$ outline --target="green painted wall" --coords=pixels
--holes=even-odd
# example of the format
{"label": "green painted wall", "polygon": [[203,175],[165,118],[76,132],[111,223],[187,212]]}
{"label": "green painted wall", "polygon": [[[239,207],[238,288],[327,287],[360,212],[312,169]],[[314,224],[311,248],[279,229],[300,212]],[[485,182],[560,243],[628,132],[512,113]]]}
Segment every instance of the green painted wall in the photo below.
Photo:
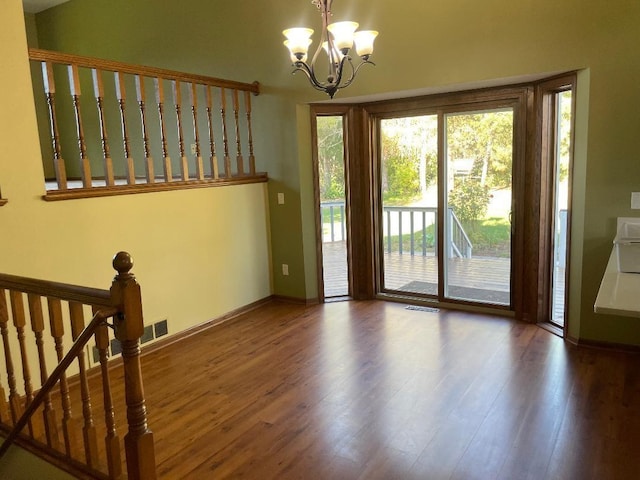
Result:
{"label": "green painted wall", "polygon": [[[421,89],[454,89],[464,84],[532,75],[579,70],[576,146],[576,183],[573,196],[574,216],[571,263],[571,332],[585,339],[640,344],[640,323],[635,320],[593,314],[593,304],[615,233],[615,217],[636,214],[629,208],[631,191],[640,189],[639,137],[640,77],[640,3],[635,0],[562,0],[484,0],[373,2],[363,0],[335,1],[335,19],[357,18],[364,28],[374,27],[380,31],[374,59],[378,67],[363,70],[355,84],[337,97],[384,94]],[[151,0],[75,0],[37,16],[41,47],[200,73],[244,81],[260,80],[264,93],[256,100],[256,150],[261,168],[270,172],[269,201],[274,292],[282,295],[316,297],[310,271],[315,269],[305,244],[314,227],[307,197],[312,186],[305,169],[310,160],[307,135],[299,134],[299,119],[307,114],[295,105],[324,99],[322,95],[310,89],[301,75],[291,76],[280,30],[296,24],[319,27],[319,16],[311,3],[274,0],[267,3],[244,0],[226,1],[194,0],[182,2],[158,2]],[[286,194],[287,204],[277,207],[275,197],[278,190]],[[288,263],[292,274],[286,279],[280,275],[280,263]]]}

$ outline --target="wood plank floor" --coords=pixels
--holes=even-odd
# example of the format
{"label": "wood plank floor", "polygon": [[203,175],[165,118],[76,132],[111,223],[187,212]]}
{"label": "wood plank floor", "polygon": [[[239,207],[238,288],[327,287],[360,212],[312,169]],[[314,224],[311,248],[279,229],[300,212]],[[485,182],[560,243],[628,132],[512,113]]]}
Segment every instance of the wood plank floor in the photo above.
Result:
{"label": "wood plank floor", "polygon": [[408,310],[403,305],[378,301],[332,303],[309,307],[274,303],[143,357],[143,370],[150,425],[155,435],[159,476],[163,479],[498,479],[636,480],[640,471],[640,355],[571,347],[544,329],[505,318],[449,311],[431,312]]}

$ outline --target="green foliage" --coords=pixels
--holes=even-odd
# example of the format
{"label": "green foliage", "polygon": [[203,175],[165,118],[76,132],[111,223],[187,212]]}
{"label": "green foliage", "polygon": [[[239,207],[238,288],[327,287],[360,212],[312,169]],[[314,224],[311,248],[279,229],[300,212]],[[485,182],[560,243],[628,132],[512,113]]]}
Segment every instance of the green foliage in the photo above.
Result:
{"label": "green foliage", "polygon": [[471,222],[483,218],[486,214],[490,198],[489,188],[485,185],[481,185],[480,181],[473,179],[467,179],[458,182],[454,189],[450,192],[448,203],[460,221]]}
{"label": "green foliage", "polygon": [[319,116],[317,119],[317,141],[319,174],[320,194],[321,201],[339,200],[345,198],[344,163],[343,130],[342,116]]}
{"label": "green foliage", "polygon": [[572,91],[566,91],[559,94],[559,123],[558,127],[559,131],[559,137],[558,174],[558,181],[562,182],[567,178],[569,165],[571,142],[571,133]]}
{"label": "green foliage", "polygon": [[417,197],[420,193],[420,186],[418,174],[418,165],[414,158],[405,153],[400,149],[398,144],[391,143],[386,150],[384,175],[386,178],[386,187],[383,191],[385,204],[390,204],[390,201],[404,203],[410,201]]}
{"label": "green foliage", "polygon": [[427,116],[405,117],[383,120],[381,131],[381,184],[384,203],[388,205],[406,204],[418,198],[432,185],[437,181],[437,118],[433,115]]}
{"label": "green foliage", "polygon": [[458,114],[446,116],[447,130],[447,150],[448,158],[452,161],[459,159],[473,159],[473,167],[470,174],[471,178],[479,178],[482,184],[494,189],[507,188],[511,186],[511,179],[513,148],[513,112],[509,110],[467,114]]}
{"label": "green foliage", "polygon": [[463,223],[463,226],[473,246],[473,256],[507,257],[510,257],[511,226],[508,220],[503,218],[489,218],[471,225]]}

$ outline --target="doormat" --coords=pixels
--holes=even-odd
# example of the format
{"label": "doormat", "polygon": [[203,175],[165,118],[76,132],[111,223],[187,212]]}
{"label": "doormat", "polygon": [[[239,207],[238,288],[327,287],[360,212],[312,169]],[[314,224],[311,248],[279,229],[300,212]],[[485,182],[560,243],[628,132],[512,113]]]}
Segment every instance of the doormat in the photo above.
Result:
{"label": "doormat", "polygon": [[431,295],[437,295],[438,293],[437,284],[433,283],[426,282],[420,281],[412,281],[408,283],[397,289],[401,291],[417,293]]}
{"label": "doormat", "polygon": [[[482,302],[504,305],[510,305],[510,292],[499,291],[477,288],[464,287],[451,285],[449,288],[449,297],[451,298]],[[412,281],[401,287],[397,290],[409,292],[437,295],[437,284],[418,281]]]}
{"label": "doormat", "polygon": [[440,311],[438,308],[422,306],[412,305],[410,305],[404,308],[407,310],[429,312],[436,313]]}

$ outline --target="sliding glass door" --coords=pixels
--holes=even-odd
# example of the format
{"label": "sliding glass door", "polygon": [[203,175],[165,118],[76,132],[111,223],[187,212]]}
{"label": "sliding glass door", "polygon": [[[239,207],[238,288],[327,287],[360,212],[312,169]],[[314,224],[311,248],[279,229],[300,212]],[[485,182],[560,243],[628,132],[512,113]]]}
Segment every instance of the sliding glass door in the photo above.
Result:
{"label": "sliding glass door", "polygon": [[379,189],[380,203],[378,236],[381,291],[456,301],[511,306],[511,229],[513,196],[512,179],[514,124],[513,107],[494,107],[469,111],[437,111],[431,114],[382,118],[379,122]]}
{"label": "sliding glass door", "polygon": [[348,237],[348,211],[346,199],[347,188],[345,178],[344,137],[344,117],[340,115],[319,115],[314,119],[315,127],[314,132],[316,140],[315,150],[317,163],[319,226],[321,243],[320,256],[322,267],[322,276],[321,281],[323,298],[328,299],[348,296],[350,292],[349,287],[349,267],[347,241]]}
{"label": "sliding glass door", "polygon": [[386,289],[430,295],[438,295],[437,219],[438,203],[438,183],[437,179],[438,165],[438,115],[427,115],[413,117],[401,117],[381,120],[381,166],[380,183],[382,203],[382,226],[381,230],[384,271],[384,285]]}
{"label": "sliding glass door", "polygon": [[445,115],[446,155],[445,169],[446,203],[444,217],[445,248],[444,297],[468,301],[504,305],[510,305],[511,275],[512,162],[513,156],[513,110],[509,109],[456,113]]}

